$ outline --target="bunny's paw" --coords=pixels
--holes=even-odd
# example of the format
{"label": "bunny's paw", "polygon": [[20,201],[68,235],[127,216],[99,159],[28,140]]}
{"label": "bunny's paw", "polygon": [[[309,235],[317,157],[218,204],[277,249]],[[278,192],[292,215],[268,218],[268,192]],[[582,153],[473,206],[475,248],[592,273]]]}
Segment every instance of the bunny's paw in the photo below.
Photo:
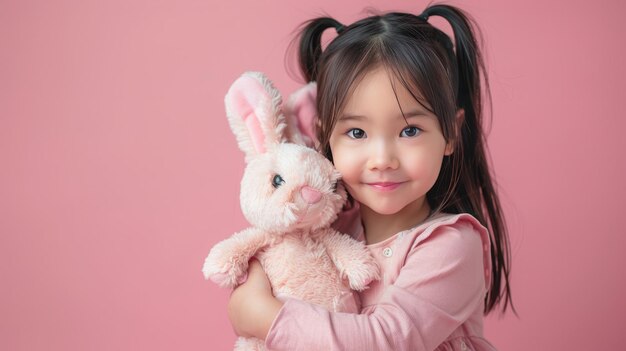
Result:
{"label": "bunny's paw", "polygon": [[232,288],[246,281],[247,277],[248,259],[238,255],[227,248],[228,245],[223,242],[217,244],[210,252],[205,261],[202,269],[205,279],[209,279],[222,287]]}
{"label": "bunny's paw", "polygon": [[350,269],[346,269],[343,273],[347,276],[350,287],[355,290],[360,291],[364,290],[373,280],[378,280],[380,276],[379,269],[378,265],[373,260],[368,260],[357,263],[351,265]]}

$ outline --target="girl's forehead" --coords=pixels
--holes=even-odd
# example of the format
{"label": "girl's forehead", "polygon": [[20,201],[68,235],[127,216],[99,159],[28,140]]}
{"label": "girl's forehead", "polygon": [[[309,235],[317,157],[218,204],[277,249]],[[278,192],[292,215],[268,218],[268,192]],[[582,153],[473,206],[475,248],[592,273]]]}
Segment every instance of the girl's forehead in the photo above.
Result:
{"label": "girl's forehead", "polygon": [[[343,112],[349,113],[354,110],[377,108],[384,109],[382,108],[392,109],[421,108],[427,110],[429,106],[424,106],[425,100],[419,90],[412,87],[416,84],[409,82],[404,83],[391,70],[381,65],[375,68],[366,72],[358,79],[353,83],[349,90]],[[405,85],[409,85],[409,90]]]}

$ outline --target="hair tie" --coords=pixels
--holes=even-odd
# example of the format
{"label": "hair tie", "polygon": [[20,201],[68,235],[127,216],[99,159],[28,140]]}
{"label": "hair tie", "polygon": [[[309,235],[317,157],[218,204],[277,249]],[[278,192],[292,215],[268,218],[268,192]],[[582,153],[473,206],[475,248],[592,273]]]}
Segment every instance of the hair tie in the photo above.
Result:
{"label": "hair tie", "polygon": [[427,22],[429,17],[429,15],[425,13],[423,13],[417,16],[416,17],[424,21],[425,22]]}
{"label": "hair tie", "polygon": [[336,30],[337,34],[341,34],[345,29],[346,27],[342,24],[340,22],[336,28]]}

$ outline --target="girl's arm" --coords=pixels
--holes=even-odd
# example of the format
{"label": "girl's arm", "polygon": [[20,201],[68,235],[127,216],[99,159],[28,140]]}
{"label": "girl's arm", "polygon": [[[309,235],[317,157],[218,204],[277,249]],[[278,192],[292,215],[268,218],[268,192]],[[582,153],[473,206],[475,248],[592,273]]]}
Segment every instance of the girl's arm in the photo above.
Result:
{"label": "girl's arm", "polygon": [[[250,322],[258,321],[257,328],[249,327],[245,331],[255,330],[252,335],[266,339],[266,347],[273,350],[365,350],[369,349],[384,350],[433,350],[474,313],[482,304],[488,284],[485,280],[485,267],[483,263],[483,245],[488,245],[486,234],[465,221],[452,226],[439,227],[426,239],[413,247],[395,282],[387,287],[371,314],[331,313],[321,307],[293,299],[287,300],[281,308],[266,296],[270,289],[251,291],[244,299],[254,300],[261,304],[268,304],[270,312],[255,314],[257,310],[239,311]],[[269,320],[279,307],[273,324]]]}
{"label": "girl's arm", "polygon": [[264,339],[283,304],[273,296],[270,283],[260,263],[256,259],[252,259],[249,264],[247,280],[232,292],[228,305],[228,314],[237,335],[248,337],[254,336],[260,339]]}

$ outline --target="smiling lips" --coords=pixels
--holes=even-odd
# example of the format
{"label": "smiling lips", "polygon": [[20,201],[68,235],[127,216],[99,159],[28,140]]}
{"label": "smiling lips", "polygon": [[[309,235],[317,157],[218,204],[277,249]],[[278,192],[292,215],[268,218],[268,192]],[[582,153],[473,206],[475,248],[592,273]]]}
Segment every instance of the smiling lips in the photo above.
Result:
{"label": "smiling lips", "polygon": [[383,192],[387,191],[391,191],[395,189],[405,182],[375,182],[373,183],[365,183],[369,186],[378,191],[382,191]]}

